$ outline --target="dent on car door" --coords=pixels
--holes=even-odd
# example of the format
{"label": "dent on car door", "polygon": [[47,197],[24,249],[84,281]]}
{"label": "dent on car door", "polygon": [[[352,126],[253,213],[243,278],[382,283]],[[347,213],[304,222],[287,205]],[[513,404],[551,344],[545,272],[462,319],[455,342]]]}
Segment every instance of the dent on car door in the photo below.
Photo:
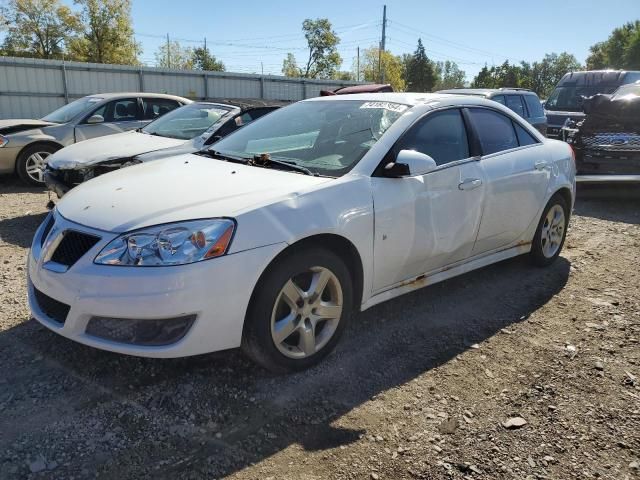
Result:
{"label": "dent on car door", "polygon": [[537,216],[546,193],[549,180],[549,161],[548,154],[541,143],[518,122],[500,112],[487,108],[469,108],[467,112],[476,132],[483,154],[480,164],[486,183],[486,194],[483,215],[476,242],[473,251],[474,255],[503,248],[519,240],[533,221],[537,221]]}
{"label": "dent on car door", "polygon": [[[80,141],[130,130],[134,130],[147,123],[141,120],[141,110],[138,98],[126,98],[110,101],[100,106],[88,115],[76,126],[75,131],[76,141]],[[96,116],[102,117],[102,121],[95,123],[90,123],[89,119]]]}
{"label": "dent on car door", "polygon": [[400,150],[415,150],[431,156],[438,165],[436,169],[423,175],[395,178],[376,176],[372,177],[372,186],[375,214],[374,259],[374,293],[391,287],[405,280],[434,271],[464,259],[470,255],[476,236],[481,217],[484,191],[482,172],[469,146],[466,126],[459,109],[449,109],[430,113],[409,130],[396,144],[384,160],[384,164],[392,161]]}

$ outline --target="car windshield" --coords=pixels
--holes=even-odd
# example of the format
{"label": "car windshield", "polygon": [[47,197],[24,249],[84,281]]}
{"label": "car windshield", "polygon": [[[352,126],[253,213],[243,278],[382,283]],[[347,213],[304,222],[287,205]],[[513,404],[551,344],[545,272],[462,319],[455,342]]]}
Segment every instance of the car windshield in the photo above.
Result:
{"label": "car windshield", "polygon": [[54,111],[41,119],[44,121],[55,123],[64,123],[68,122],[78,115],[89,110],[99,102],[103,100],[103,98],[97,97],[83,97],[68,104]]}
{"label": "car windshield", "polygon": [[277,110],[265,117],[255,121],[216,143],[212,149],[221,155],[251,159],[256,155],[267,154],[273,159],[282,161],[302,167],[314,174],[336,177],[343,175],[353,168],[393,123],[408,109],[407,105],[384,101],[349,100],[304,101]]}
{"label": "car windshield", "polygon": [[152,122],[142,129],[143,133],[151,134],[166,137],[187,140],[194,138],[202,134],[231,110],[220,105],[202,104],[195,103],[181,107],[170,112]]}
{"label": "car windshield", "polygon": [[618,87],[615,85],[601,85],[597,86],[557,86],[546,102],[545,107],[547,110],[558,111],[582,111],[583,107],[583,97],[590,97],[599,93],[610,94]]}

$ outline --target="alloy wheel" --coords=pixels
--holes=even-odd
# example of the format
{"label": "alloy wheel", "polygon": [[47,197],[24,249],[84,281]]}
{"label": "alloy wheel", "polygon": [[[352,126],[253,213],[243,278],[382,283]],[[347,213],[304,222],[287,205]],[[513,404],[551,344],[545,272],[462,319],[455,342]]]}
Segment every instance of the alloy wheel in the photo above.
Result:
{"label": "alloy wheel", "polygon": [[29,156],[26,160],[26,171],[28,176],[34,181],[40,183],[44,183],[44,174],[45,168],[47,163],[46,160],[51,154],[50,152],[36,152]]}
{"label": "alloy wheel", "polygon": [[327,268],[316,266],[290,279],[285,283],[276,298],[271,317],[271,333],[274,344],[281,353],[289,358],[298,359],[309,357],[320,350],[328,343],[335,333],[341,318],[343,309],[343,294],[342,287],[336,275]]}
{"label": "alloy wheel", "polygon": [[552,258],[558,251],[562,243],[566,223],[565,218],[564,210],[560,205],[555,204],[548,211],[542,226],[541,235],[541,243],[543,255],[547,258]]}

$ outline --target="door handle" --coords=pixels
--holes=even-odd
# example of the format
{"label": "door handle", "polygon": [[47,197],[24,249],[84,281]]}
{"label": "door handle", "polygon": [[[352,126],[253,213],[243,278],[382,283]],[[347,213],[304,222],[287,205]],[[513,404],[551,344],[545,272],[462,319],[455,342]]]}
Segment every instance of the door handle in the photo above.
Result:
{"label": "door handle", "polygon": [[536,161],[534,165],[535,169],[538,170],[542,170],[547,169],[549,164],[548,163],[547,161]]}
{"label": "door handle", "polygon": [[461,190],[472,190],[481,186],[482,184],[482,180],[477,178],[469,178],[459,183],[458,188]]}

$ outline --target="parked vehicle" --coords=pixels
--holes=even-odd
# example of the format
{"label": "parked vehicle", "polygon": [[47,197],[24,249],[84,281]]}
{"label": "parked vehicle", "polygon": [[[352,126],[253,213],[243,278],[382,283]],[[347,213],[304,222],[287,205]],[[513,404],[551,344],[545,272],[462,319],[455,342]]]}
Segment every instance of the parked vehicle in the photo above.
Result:
{"label": "parked vehicle", "polygon": [[321,90],[320,94],[321,96],[344,95],[348,94],[365,93],[378,93],[393,92],[393,87],[389,84],[363,84],[357,85],[343,87],[333,90]]}
{"label": "parked vehicle", "polygon": [[589,71],[571,72],[564,75],[545,103],[545,112],[549,123],[547,137],[560,139],[562,128],[567,121],[579,122],[584,119],[583,104],[584,98],[593,96],[597,94],[611,94],[620,86],[640,80],[640,71],[593,70]]}
{"label": "parked vehicle", "polygon": [[188,99],[169,95],[145,93],[109,93],[82,97],[52,112],[40,120],[0,120],[0,173],[16,173],[27,184],[39,186],[44,184],[44,172],[47,157],[65,146],[88,139],[117,133],[142,127],[151,121],[174,109],[192,102]]}
{"label": "parked vehicle", "polygon": [[105,173],[124,167],[181,153],[195,152],[252,121],[289,102],[254,100],[225,100],[217,103],[209,102],[192,103],[181,107],[137,130],[89,140],[63,148],[48,158],[45,173],[45,182],[48,188],[60,198],[70,189],[85,181]]}
{"label": "parked vehicle", "polygon": [[620,87],[611,95],[601,94],[585,99],[583,107],[586,117],[578,122],[569,121],[563,128],[564,139],[572,145],[576,154],[577,182],[592,183],[627,182],[640,183],[640,82]]}
{"label": "parked vehicle", "polygon": [[208,150],[133,166],[95,179],[68,192],[36,232],[28,259],[29,305],[36,319],[56,333],[93,347],[133,355],[153,357],[180,357],[242,346],[255,361],[274,371],[300,370],[316,363],[334,348],[353,311],[362,310],[405,293],[516,255],[529,254],[533,262],[544,267],[555,261],[562,248],[574,198],[574,158],[567,143],[547,139],[508,108],[482,98],[432,94],[388,93],[313,98],[281,108],[220,140]]}
{"label": "parked vehicle", "polygon": [[547,120],[539,99],[536,93],[528,89],[516,88],[482,89],[460,88],[456,89],[442,90],[435,93],[443,93],[478,96],[492,100],[506,106],[528,121],[532,125],[543,135],[546,135],[547,129]]}

